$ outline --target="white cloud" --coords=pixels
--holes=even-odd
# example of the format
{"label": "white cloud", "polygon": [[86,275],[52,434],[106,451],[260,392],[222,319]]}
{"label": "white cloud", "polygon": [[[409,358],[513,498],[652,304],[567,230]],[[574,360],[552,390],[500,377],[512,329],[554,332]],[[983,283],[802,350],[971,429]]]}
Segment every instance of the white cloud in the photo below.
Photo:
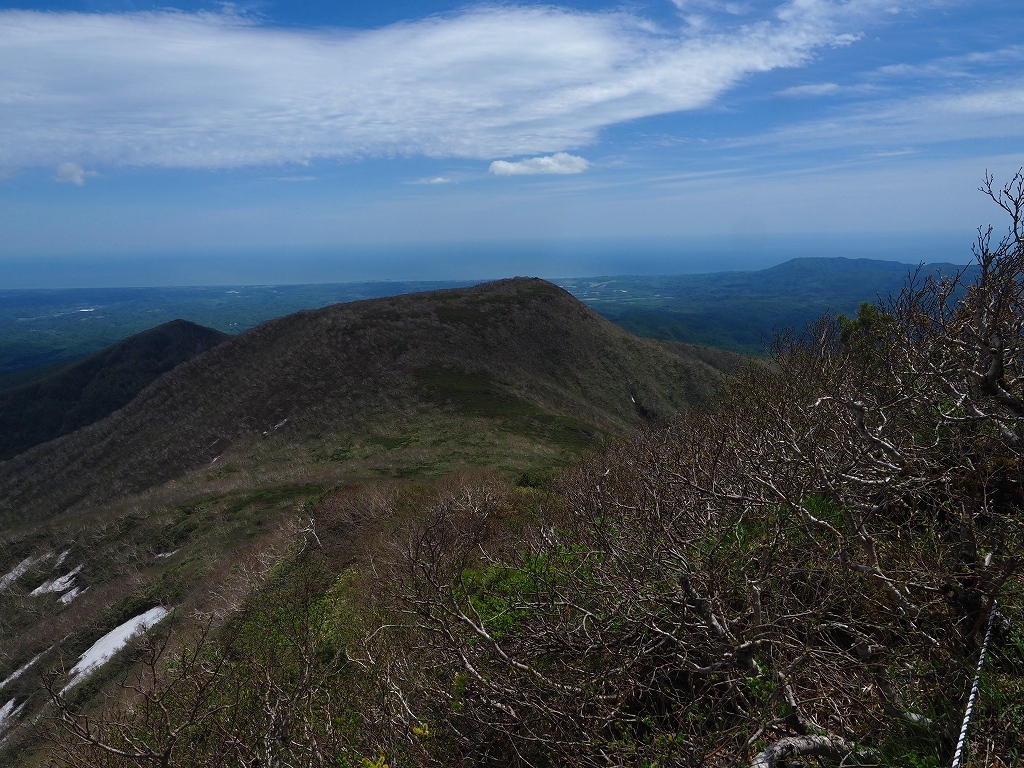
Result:
{"label": "white cloud", "polygon": [[[974,118],[984,119],[1024,115],[1024,83],[1013,87],[987,89],[946,97],[936,103],[936,109],[952,114],[961,114]],[[1017,121],[1008,121],[1002,128],[1011,130],[1012,134],[1019,135],[1024,132]]]}
{"label": "white cloud", "polygon": [[576,174],[584,172],[591,165],[585,158],[562,152],[548,156],[528,158],[515,162],[511,162],[500,160],[492,162],[489,169],[490,174],[502,176],[548,174]]}
{"label": "white cloud", "polygon": [[367,156],[417,155],[479,159],[552,153],[593,143],[603,127],[647,116],[705,107],[749,74],[805,64],[819,48],[841,41],[851,25],[860,25],[878,0],[791,0],[737,24],[669,34],[645,20],[624,12],[584,13],[547,6],[488,6],[367,31],[303,30],[263,26],[230,14],[164,12],[121,14],[0,11],[0,165],[52,166],[71,156],[88,165],[221,168]]}
{"label": "white cloud", "polygon": [[425,177],[403,182],[407,184],[418,185],[440,185],[457,183],[455,178],[451,176],[437,176],[435,177]]}
{"label": "white cloud", "polygon": [[863,37],[863,33],[844,33],[835,36],[832,41],[832,47],[846,47],[860,41]]}
{"label": "white cloud", "polygon": [[943,79],[975,77],[987,67],[1005,68],[1009,65],[1024,60],[1024,46],[1013,45],[991,50],[976,51],[961,55],[944,57],[917,64],[904,63],[882,66],[876,70],[876,74],[884,77],[907,78],[939,78]]}
{"label": "white cloud", "polygon": [[811,84],[792,87],[780,91],[780,95],[798,97],[814,97],[835,94],[841,89],[837,83],[829,83]]}
{"label": "white cloud", "polygon": [[882,158],[887,158],[904,157],[916,154],[919,150],[907,148],[909,149],[883,150],[874,151],[869,153],[869,157]]}
{"label": "white cloud", "polygon": [[98,175],[95,171],[87,171],[82,166],[77,163],[71,162],[64,162],[57,166],[54,180],[60,183],[71,183],[80,186],[84,185],[86,178]]}
{"label": "white cloud", "polygon": [[818,148],[895,145],[901,149],[907,149],[909,144],[924,145],[971,139],[1024,138],[1024,80],[1018,83],[936,94],[908,99],[881,100],[861,103],[827,118],[792,125],[760,135],[731,140],[728,144],[735,147],[775,143],[787,150],[795,147],[802,151],[814,147]]}
{"label": "white cloud", "polygon": [[729,2],[724,2],[721,0],[671,0],[672,4],[681,12],[685,14],[695,9],[699,9],[704,11],[721,12],[733,15],[742,15],[748,13],[752,10],[749,3]]}

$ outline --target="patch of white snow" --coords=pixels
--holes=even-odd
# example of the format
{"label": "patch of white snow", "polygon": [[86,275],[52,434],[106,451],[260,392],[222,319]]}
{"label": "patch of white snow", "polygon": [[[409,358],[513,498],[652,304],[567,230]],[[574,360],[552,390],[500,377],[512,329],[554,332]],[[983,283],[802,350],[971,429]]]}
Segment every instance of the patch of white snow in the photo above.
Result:
{"label": "patch of white snow", "polygon": [[14,723],[14,719],[25,704],[16,707],[16,699],[12,699],[0,708],[0,734],[9,729]]}
{"label": "patch of white snow", "polygon": [[108,661],[137,635],[145,632],[154,626],[168,614],[168,610],[161,606],[157,606],[119,626],[96,641],[81,657],[78,663],[69,671],[70,679],[62,692],[67,690],[83,680],[96,669]]}
{"label": "patch of white snow", "polygon": [[180,550],[176,549],[175,550],[167,552],[162,553],[158,553],[155,557],[159,559],[163,559],[171,557]]}
{"label": "patch of white snow", "polygon": [[68,605],[76,598],[88,590],[83,590],[76,586],[61,596],[58,600],[63,604]]}
{"label": "patch of white snow", "polygon": [[42,657],[45,652],[38,654],[21,667],[16,670],[0,683],[0,690],[16,680],[36,662]]}
{"label": "patch of white snow", "polygon": [[36,596],[49,593],[58,593],[65,592],[73,586],[74,578],[84,565],[79,565],[69,573],[58,578],[46,581],[31,592],[31,596]]}
{"label": "patch of white snow", "polygon": [[55,569],[60,567],[70,553],[70,549],[66,549],[59,555],[57,560],[54,566]]}
{"label": "patch of white snow", "polygon": [[6,574],[0,578],[0,591],[5,590],[19,578],[31,567],[38,562],[45,561],[51,557],[53,553],[48,553],[37,558],[31,556],[27,557]]}

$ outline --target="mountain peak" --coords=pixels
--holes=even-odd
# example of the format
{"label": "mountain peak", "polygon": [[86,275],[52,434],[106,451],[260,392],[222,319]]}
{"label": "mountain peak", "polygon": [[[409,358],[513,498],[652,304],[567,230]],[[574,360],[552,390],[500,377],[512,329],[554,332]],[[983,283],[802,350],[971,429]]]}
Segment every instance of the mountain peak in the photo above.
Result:
{"label": "mountain peak", "polygon": [[705,361],[634,336],[609,323],[561,288],[538,278],[514,278],[475,286],[340,304],[279,318],[246,332],[161,376],[125,407],[97,423],[0,464],[1,514],[31,507],[44,514],[60,512],[76,501],[93,502],[141,490],[215,463],[222,469],[236,457],[260,455],[266,476],[305,478],[311,473],[337,481],[355,472],[437,474],[459,464],[515,465],[527,447],[546,463],[604,435],[622,434],[647,422],[668,419],[688,405],[712,397],[724,374]]}

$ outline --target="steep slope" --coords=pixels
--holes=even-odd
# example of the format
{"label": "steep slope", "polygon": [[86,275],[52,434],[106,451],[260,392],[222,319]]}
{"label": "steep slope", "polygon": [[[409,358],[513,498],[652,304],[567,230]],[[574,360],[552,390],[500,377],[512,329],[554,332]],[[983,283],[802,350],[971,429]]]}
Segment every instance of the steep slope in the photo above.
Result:
{"label": "steep slope", "polygon": [[230,338],[227,334],[183,320],[175,320],[136,335],[35,382],[0,391],[0,460],[9,458],[33,446],[71,432],[101,419],[129,402],[156,378],[184,362]]}
{"label": "steep slope", "polygon": [[[677,354],[615,327],[558,287],[537,279],[514,279],[473,287],[342,304],[270,321],[165,374],[125,407],[102,421],[0,464],[0,518],[11,522],[53,514],[143,490],[205,467],[202,482],[245,485],[315,480],[337,482],[359,468],[396,476],[437,473],[462,464],[524,466],[533,451],[544,465],[588,442],[666,418],[713,395],[723,373],[697,357]],[[438,464],[438,454],[452,459]]]}

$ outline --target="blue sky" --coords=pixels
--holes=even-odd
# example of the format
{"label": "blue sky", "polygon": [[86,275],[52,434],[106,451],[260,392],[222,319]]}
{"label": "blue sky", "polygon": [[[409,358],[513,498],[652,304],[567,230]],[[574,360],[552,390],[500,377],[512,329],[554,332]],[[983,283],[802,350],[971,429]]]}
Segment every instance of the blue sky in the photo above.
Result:
{"label": "blue sky", "polygon": [[907,260],[964,260],[977,225],[1002,222],[976,189],[986,168],[1003,180],[1024,163],[1024,5],[1017,0],[956,1],[796,0],[785,2],[694,0],[541,3],[367,2],[157,3],[102,1],[0,5],[0,287],[486,277],[528,273],[555,276],[701,271],[757,267],[810,252]]}

